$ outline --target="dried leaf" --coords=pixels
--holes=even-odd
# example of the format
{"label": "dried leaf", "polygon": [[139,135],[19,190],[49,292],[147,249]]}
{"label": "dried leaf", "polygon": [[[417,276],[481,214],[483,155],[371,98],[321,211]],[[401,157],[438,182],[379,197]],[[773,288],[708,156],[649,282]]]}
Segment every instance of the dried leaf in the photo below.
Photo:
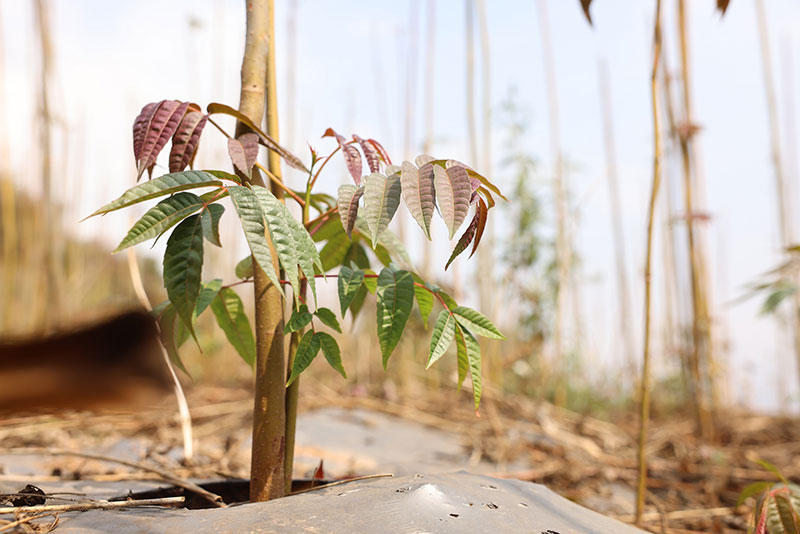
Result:
{"label": "dried leaf", "polygon": [[593,0],[581,0],[581,5],[584,13],[591,26],[593,23],[590,12],[590,5],[592,1]]}
{"label": "dried leaf", "polygon": [[245,133],[234,139],[232,138],[227,140],[228,153],[235,168],[245,176],[250,178],[252,168],[257,160],[258,152],[258,136],[254,133]]}
{"label": "dried leaf", "polygon": [[169,158],[169,168],[170,172],[179,172],[183,170],[193,162],[199,142],[200,136],[209,117],[198,111],[189,111],[184,116],[174,134],[172,140],[172,145]]}

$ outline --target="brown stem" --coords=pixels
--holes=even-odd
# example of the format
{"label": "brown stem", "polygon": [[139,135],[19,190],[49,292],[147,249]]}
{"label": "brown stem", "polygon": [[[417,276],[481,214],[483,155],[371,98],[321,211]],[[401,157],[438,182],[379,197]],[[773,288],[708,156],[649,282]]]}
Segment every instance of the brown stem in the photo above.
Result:
{"label": "brown stem", "polygon": [[[254,292],[255,300],[256,362],[250,496],[251,501],[264,501],[285,495],[284,472],[285,434],[283,319],[283,304],[280,288],[272,285],[264,272],[254,259]],[[239,110],[257,124],[261,123],[266,102],[272,113],[268,113],[267,133],[277,140],[277,119],[274,106],[274,64],[272,40],[273,0],[246,0],[246,41],[241,73],[241,89]],[[280,175],[278,154],[269,152],[269,168],[274,175]],[[264,186],[260,173],[253,172],[253,183]],[[237,123],[237,136],[247,131],[245,124]],[[273,193],[282,198],[282,190],[273,183]],[[273,66],[271,77],[268,62]],[[266,96],[272,92],[272,99]]]}
{"label": "brown stem", "polygon": [[651,194],[649,203],[645,267],[645,309],[644,342],[642,374],[640,382],[640,424],[638,444],[638,477],[635,514],[635,523],[640,523],[646,496],[647,468],[645,447],[646,443],[650,406],[650,349],[651,327],[651,275],[655,209],[661,178],[660,169],[661,147],[658,90],[658,68],[661,49],[661,0],[657,0],[654,26],[653,57],[651,76],[651,93],[653,128],[653,173]]}

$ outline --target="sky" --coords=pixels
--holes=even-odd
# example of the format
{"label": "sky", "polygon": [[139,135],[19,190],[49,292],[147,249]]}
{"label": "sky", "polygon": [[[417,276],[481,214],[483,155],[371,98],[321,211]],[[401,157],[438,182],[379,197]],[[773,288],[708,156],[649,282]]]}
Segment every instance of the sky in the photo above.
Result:
{"label": "sky", "polygon": [[[58,193],[72,202],[63,224],[74,233],[115,244],[130,222],[123,214],[78,223],[80,219],[133,184],[135,178],[131,142],[131,121],[146,102],[167,99],[238,104],[239,69],[244,40],[244,2],[233,0],[153,1],[51,0],[56,79],[53,85],[57,131],[54,153],[59,164]],[[796,371],[787,340],[773,318],[760,315],[758,299],[735,303],[748,287],[781,261],[763,77],[753,0],[733,0],[723,19],[712,0],[691,0],[689,6],[693,111],[701,132],[696,136],[705,210],[712,216],[707,226],[714,319],[724,351],[720,361],[729,374],[729,400],[773,410],[782,394],[798,397]],[[426,44],[428,0],[296,0],[295,60],[289,64],[291,0],[276,0],[277,68],[282,141],[305,159],[307,142],[324,152],[332,149],[332,140],[319,138],[327,127],[381,140],[395,160],[420,154],[425,133],[424,87],[428,54],[434,60],[433,154],[472,163],[467,139],[464,1],[435,0],[435,44],[431,53]],[[633,329],[640,347],[646,208],[652,170],[652,131],[649,89],[653,1],[597,0],[592,8],[594,26],[587,25],[577,0],[545,0],[551,29],[559,110],[560,144],[567,161],[575,249],[582,263],[578,279],[587,358],[609,373],[618,367],[617,301],[598,71],[600,60],[608,64],[628,269],[632,290]],[[508,153],[503,105],[511,99],[528,128],[521,143],[538,164],[534,184],[546,211],[546,231],[552,235],[551,138],[537,1],[487,0],[491,120],[479,116],[479,144],[491,142],[492,161],[474,163],[507,191],[514,176],[500,163]],[[35,118],[39,56],[31,1],[0,0],[6,78],[0,98],[0,134],[10,139],[12,168],[21,186],[36,191],[38,158]],[[785,154],[796,155],[797,91],[800,86],[800,4],[795,0],[765,0]],[[220,135],[207,129],[196,166],[228,168]],[[674,0],[664,0],[665,52],[671,65],[677,65]],[[329,193],[348,179],[342,163],[335,161],[326,177]],[[463,262],[458,272],[468,291],[476,286],[472,263]],[[409,74],[413,80],[410,146],[405,141]],[[492,232],[502,241],[505,229],[502,214],[490,222]],[[797,173],[788,175],[793,203],[797,206]],[[658,252],[654,283],[664,285]],[[442,224],[434,231],[434,242],[447,240]],[[497,320],[506,323],[514,319],[511,305]],[[294,101],[287,99],[292,71],[296,89]],[[437,263],[444,263],[445,247],[436,247]],[[479,48],[475,62],[478,76],[483,75]],[[231,247],[237,256],[245,250],[240,242]],[[660,230],[665,224],[660,204]],[[478,82],[476,102],[483,96]]]}

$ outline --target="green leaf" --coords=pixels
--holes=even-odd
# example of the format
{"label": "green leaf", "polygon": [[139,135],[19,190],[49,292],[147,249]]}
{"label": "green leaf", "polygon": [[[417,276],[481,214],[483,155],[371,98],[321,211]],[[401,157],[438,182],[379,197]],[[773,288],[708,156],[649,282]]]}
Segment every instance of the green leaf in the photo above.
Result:
{"label": "green leaf", "polygon": [[318,340],[324,356],[333,369],[340,373],[342,377],[347,378],[347,376],[342,364],[340,349],[337,342],[331,335],[324,332],[318,332],[314,335]]}
{"label": "green leaf", "polygon": [[452,309],[458,308],[458,305],[454,299],[448,294],[439,288],[437,286],[434,290],[434,292],[443,299],[448,308]]}
{"label": "green leaf", "polygon": [[117,210],[151,199],[175,193],[189,189],[212,186],[219,186],[223,184],[211,174],[204,171],[191,171],[167,174],[130,188],[117,199],[105,205],[93,213],[87,218]]}
{"label": "green leaf", "polygon": [[195,317],[199,317],[210,304],[220,291],[222,284],[222,279],[215,279],[213,280],[202,284],[199,294],[195,309]]}
{"label": "green leaf", "polygon": [[367,296],[368,292],[365,285],[362,284],[361,288],[357,292],[353,300],[350,305],[350,310],[353,321],[356,319],[359,313],[362,308]]}
{"label": "green leaf", "polygon": [[338,198],[337,202],[341,223],[346,232],[348,237],[351,237],[352,231],[355,224],[358,212],[358,204],[360,199],[364,192],[364,188],[350,184],[346,184],[339,187],[338,192]]}
{"label": "green leaf", "polygon": [[194,335],[192,323],[193,316],[201,285],[201,277],[203,261],[203,240],[200,219],[199,215],[192,215],[179,224],[172,233],[167,243],[163,261],[163,274],[164,284],[170,301],[175,308],[179,316]]}
{"label": "green leaf", "polygon": [[736,506],[740,506],[744,501],[750,497],[761,494],[769,490],[774,484],[773,482],[765,481],[758,481],[760,482],[755,482],[748,485],[743,488],[738,498]]}
{"label": "green leaf", "polygon": [[455,336],[457,353],[457,367],[458,371],[457,386],[457,390],[460,392],[463,383],[470,368],[465,335],[460,326],[456,325],[454,338]]}
{"label": "green leaf", "polygon": [[211,204],[201,213],[202,226],[204,237],[210,242],[218,247],[222,246],[220,241],[219,232],[219,222],[224,210],[224,206],[220,204]]}
{"label": "green leaf", "polygon": [[401,194],[401,189],[400,177],[395,174],[387,177],[379,173],[373,173],[365,178],[364,193],[364,205],[365,217],[370,233],[373,248],[378,244],[380,236],[387,228],[399,205]]}
{"label": "green leaf", "polygon": [[433,164],[425,164],[420,169],[406,160],[401,167],[401,181],[403,198],[412,216],[422,229],[426,237],[431,240],[430,225],[435,208],[434,168]]}
{"label": "green leaf", "polygon": [[476,339],[470,332],[459,327],[463,333],[473,388],[474,405],[477,413],[482,392],[481,373],[481,359],[480,346]]}
{"label": "green leaf", "polygon": [[[231,186],[229,190],[230,195],[242,223],[242,227],[247,241],[253,256],[258,264],[275,287],[281,287],[274,267],[269,245],[266,239],[266,229],[260,203],[254,192],[249,188],[241,186]],[[283,291],[278,292],[283,295]]]}
{"label": "green leaf", "polygon": [[364,280],[364,272],[359,269],[354,270],[344,265],[340,270],[338,276],[338,294],[340,303],[341,313],[343,317],[362,285]]}
{"label": "green leaf", "polygon": [[788,481],[782,474],[775,465],[766,460],[762,459],[756,459],[755,461],[761,466],[765,469],[773,474],[781,480],[784,484],[788,484]]}
{"label": "green leaf", "polygon": [[217,320],[218,324],[225,334],[227,339],[246,363],[252,367],[255,361],[256,355],[255,339],[241,300],[237,293],[231,288],[221,289],[211,303],[211,308]]}
{"label": "green leaf", "polygon": [[314,315],[318,317],[322,323],[341,334],[342,331],[338,321],[333,311],[327,308],[321,307],[316,309]]}
{"label": "green leaf", "polygon": [[292,384],[297,377],[309,366],[320,350],[321,344],[320,339],[311,329],[304,334],[299,343],[296,352],[290,377],[286,385],[287,387]]}
{"label": "green leaf", "polygon": [[456,315],[456,319],[459,323],[470,331],[481,336],[494,339],[506,339],[502,334],[490,321],[487,317],[476,311],[464,306],[460,306],[451,310]]}
{"label": "green leaf", "polygon": [[456,322],[452,313],[447,310],[443,310],[439,315],[433,330],[430,346],[429,358],[426,365],[426,369],[430,368],[435,362],[443,356],[452,343],[455,333]]}
{"label": "green leaf", "polygon": [[427,329],[428,324],[428,320],[433,308],[434,299],[432,293],[425,287],[421,287],[416,284],[425,284],[424,280],[416,274],[412,274],[415,282],[414,290],[422,321]]}
{"label": "green leaf", "polygon": [[329,240],[335,235],[346,234],[344,229],[340,221],[338,214],[331,214],[328,219],[317,225],[309,229],[309,231],[314,230],[314,233],[311,238],[317,243]]}
{"label": "green leaf", "polygon": [[[388,254],[397,261],[402,262],[411,268],[412,264],[411,259],[401,240],[390,230],[386,229],[381,235],[378,240],[378,244],[372,247],[381,262],[385,259],[380,257],[379,249],[383,247]],[[370,233],[369,227],[363,217],[358,217],[356,221],[355,227],[358,232],[366,236]]]}
{"label": "green leaf", "polygon": [[349,251],[351,246],[351,242],[346,233],[343,231],[330,238],[320,252],[320,256],[322,263],[322,269],[324,273],[336,267],[343,264]]}
{"label": "green leaf", "polygon": [[376,295],[377,299],[377,332],[385,369],[389,358],[397,345],[405,327],[413,305],[414,295],[414,286],[413,279],[410,273],[406,271],[397,270],[387,267],[382,270],[378,278]]}
{"label": "green leaf", "polygon": [[296,299],[299,298],[300,291],[297,267],[299,266],[306,278],[316,301],[315,266],[323,271],[323,265],[313,240],[301,223],[294,218],[284,203],[279,200],[266,188],[254,185],[253,190],[260,203],[276,250],[280,261],[292,286]]}
{"label": "green leaf", "polygon": [[284,327],[284,335],[300,330],[308,325],[312,319],[312,315],[308,310],[307,305],[303,304],[294,310],[291,316]]}
{"label": "green leaf", "polygon": [[114,253],[157,236],[161,234],[203,206],[203,200],[196,195],[186,192],[180,192],[160,202],[145,213],[133,226],[114,251]]}
{"label": "green leaf", "polygon": [[254,273],[253,274],[252,256],[248,255],[239,262],[237,264],[235,268],[235,274],[238,278],[243,279],[247,279],[253,277]]}
{"label": "green leaf", "polygon": [[167,305],[164,309],[159,318],[159,325],[161,342],[167,352],[171,362],[189,377],[190,375],[179,356],[179,346],[176,342],[175,329],[176,325],[182,324],[181,320],[176,322],[176,312],[174,307],[167,301]]}
{"label": "green leaf", "polygon": [[363,283],[366,288],[371,294],[375,294],[378,286],[378,277],[374,271],[370,269],[364,269],[365,276]]}

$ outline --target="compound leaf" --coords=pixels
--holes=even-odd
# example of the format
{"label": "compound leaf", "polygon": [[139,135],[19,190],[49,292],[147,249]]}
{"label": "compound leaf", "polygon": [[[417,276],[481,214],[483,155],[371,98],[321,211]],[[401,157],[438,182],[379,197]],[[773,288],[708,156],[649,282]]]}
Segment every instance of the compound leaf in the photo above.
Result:
{"label": "compound leaf", "polygon": [[430,345],[429,359],[426,365],[426,369],[430,368],[436,361],[442,357],[450,346],[454,338],[455,332],[456,322],[451,312],[447,310],[441,310],[434,327]]}
{"label": "compound leaf", "polygon": [[434,184],[434,166],[428,162],[419,169],[410,162],[404,161],[401,167],[401,179],[403,199],[412,216],[422,229],[426,237],[431,240],[430,225],[435,209],[436,194]]}
{"label": "compound leaf", "polygon": [[[241,186],[230,186],[229,191],[230,195],[242,223],[242,227],[251,252],[257,263],[276,287],[281,287],[276,273],[269,245],[266,239],[266,230],[264,222],[264,218],[259,200],[251,189]],[[282,296],[283,291],[279,291]]]}
{"label": "compound leaf", "polygon": [[383,364],[385,368],[392,353],[398,343],[406,324],[413,305],[414,295],[414,283],[411,274],[406,271],[397,270],[387,267],[382,270],[378,278],[376,294],[377,302],[377,331],[382,354]]}
{"label": "compound leaf", "polygon": [[396,174],[386,176],[378,173],[374,173],[366,177],[364,189],[364,203],[365,217],[370,233],[373,249],[378,243],[382,233],[386,230],[399,205],[402,187],[400,181],[400,177]]}
{"label": "compound leaf", "polygon": [[211,302],[211,308],[216,318],[218,324],[225,334],[227,339],[246,363],[252,367],[256,357],[256,349],[254,336],[242,302],[237,293],[232,288],[225,288],[220,290]]}
{"label": "compound leaf", "polygon": [[163,261],[163,274],[164,284],[170,301],[175,308],[179,316],[193,335],[193,316],[201,285],[201,276],[203,261],[203,240],[200,219],[199,215],[192,215],[179,224],[172,233],[167,243]]}
{"label": "compound leaf", "polygon": [[224,212],[224,206],[220,204],[210,204],[201,214],[202,229],[205,238],[214,245],[221,247],[221,244],[219,234],[219,222],[221,217]]}
{"label": "compound leaf", "polygon": [[205,202],[199,197],[189,192],[180,192],[160,202],[145,213],[133,226],[114,251],[115,253],[134,245],[158,236],[203,206]]}
{"label": "compound leaf", "polygon": [[134,121],[133,132],[134,155],[137,166],[137,181],[140,179],[145,170],[151,169],[156,162],[158,155],[177,129],[186,111],[188,104],[173,100],[164,100],[154,105],[152,103],[145,106]]}
{"label": "compound leaf", "polygon": [[309,366],[320,350],[321,344],[320,338],[310,329],[302,337],[297,347],[289,380],[286,385],[287,387],[292,384],[301,373]]}
{"label": "compound leaf", "polygon": [[87,218],[117,210],[148,200],[190,189],[211,186],[219,186],[223,184],[213,175],[204,171],[185,171],[164,175],[133,187],[128,190],[115,200],[98,209]]}
{"label": "compound leaf", "polygon": [[501,332],[493,325],[489,319],[479,312],[464,306],[460,306],[451,310],[459,324],[475,334],[485,337],[495,339],[505,339]]}
{"label": "compound leaf", "polygon": [[330,334],[323,332],[318,332],[314,335],[318,340],[324,355],[330,366],[345,378],[348,378],[342,364],[340,349],[335,339]]}

